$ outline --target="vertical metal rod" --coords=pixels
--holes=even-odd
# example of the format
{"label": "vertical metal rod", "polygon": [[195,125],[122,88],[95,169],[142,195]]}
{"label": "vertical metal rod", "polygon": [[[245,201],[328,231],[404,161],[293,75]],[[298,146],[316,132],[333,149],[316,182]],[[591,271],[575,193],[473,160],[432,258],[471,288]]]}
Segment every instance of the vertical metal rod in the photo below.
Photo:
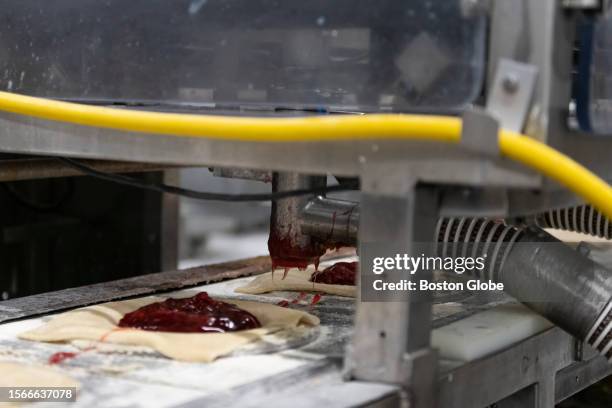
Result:
{"label": "vertical metal rod", "polygon": [[[304,234],[298,220],[303,208],[315,195],[302,195],[272,202],[270,236],[268,244],[270,254],[274,266],[285,267],[305,267],[312,263],[317,262],[318,258],[325,252],[325,248],[319,248],[310,236]],[[273,180],[273,192],[312,188],[325,186],[326,176],[312,176],[295,173],[274,173]]]}
{"label": "vertical metal rod", "polygon": [[[178,196],[165,193],[162,197],[161,220],[161,266],[162,270],[173,270],[177,268],[178,264],[179,218],[179,207],[180,201]],[[175,185],[180,185],[180,170],[168,170],[163,173],[163,181],[168,184]]]}

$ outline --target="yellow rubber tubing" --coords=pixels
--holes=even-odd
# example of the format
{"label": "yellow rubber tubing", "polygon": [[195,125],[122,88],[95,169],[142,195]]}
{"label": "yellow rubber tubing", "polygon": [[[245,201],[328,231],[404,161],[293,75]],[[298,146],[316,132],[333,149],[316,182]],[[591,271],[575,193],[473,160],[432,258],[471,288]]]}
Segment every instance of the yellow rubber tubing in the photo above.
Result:
{"label": "yellow rubber tubing", "polygon": [[612,220],[612,188],[608,183],[571,158],[545,144],[520,134],[502,129],[499,140],[500,150],[504,156],[521,163],[558,182],[605,214],[608,219]]}
{"label": "yellow rubber tubing", "polygon": [[178,136],[240,141],[268,142],[344,140],[384,138],[382,139],[430,139],[449,142],[459,141],[461,129],[461,120],[451,117],[438,117],[422,115],[391,115],[387,114],[365,115],[336,115],[290,118],[262,118],[150,112],[94,106],[37,98],[4,92],[0,92],[0,110],[51,120],[89,126],[129,131]]}
{"label": "yellow rubber tubing", "polygon": [[[306,142],[366,139],[370,140],[409,139],[419,139],[453,143],[459,143],[461,136],[461,120],[454,117],[422,115],[388,114],[352,115],[336,115],[293,118],[255,118],[148,112],[85,105],[26,96],[0,91],[0,110],[50,120],[119,130],[176,136],[255,142]],[[612,220],[612,188],[606,182],[572,159],[542,143],[518,133],[502,130],[499,135],[500,153],[537,171],[557,181],[591,204]]]}

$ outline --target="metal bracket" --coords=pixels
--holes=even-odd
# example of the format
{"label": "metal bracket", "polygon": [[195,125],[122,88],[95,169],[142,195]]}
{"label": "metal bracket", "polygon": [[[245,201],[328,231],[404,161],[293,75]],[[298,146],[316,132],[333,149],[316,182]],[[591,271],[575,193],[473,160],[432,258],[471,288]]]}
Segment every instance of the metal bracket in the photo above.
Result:
{"label": "metal bracket", "polygon": [[497,69],[496,74],[487,99],[487,111],[498,119],[503,128],[519,132],[523,130],[529,110],[536,83],[538,70],[535,66],[514,61],[507,59],[500,59]]}
{"label": "metal bracket", "polygon": [[461,143],[467,150],[478,153],[490,156],[499,156],[499,139],[498,135],[499,129],[499,124],[497,120],[484,110],[475,107],[475,109],[464,111],[463,118]]}
{"label": "metal bracket", "polygon": [[266,170],[258,170],[235,168],[227,168],[215,167],[210,169],[215,177],[228,178],[250,180],[259,181],[269,183],[272,181],[272,171]]}
{"label": "metal bracket", "polygon": [[440,205],[440,217],[477,217],[500,218],[505,218],[509,212],[508,194],[506,190],[501,188],[473,189],[469,188],[446,188],[443,192]]}

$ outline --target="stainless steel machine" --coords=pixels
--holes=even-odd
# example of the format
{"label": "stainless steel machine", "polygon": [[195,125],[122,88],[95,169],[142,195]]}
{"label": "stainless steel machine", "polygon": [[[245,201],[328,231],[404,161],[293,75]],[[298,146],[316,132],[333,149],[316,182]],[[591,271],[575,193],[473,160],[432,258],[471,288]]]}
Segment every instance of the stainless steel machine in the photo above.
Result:
{"label": "stainless steel machine", "polygon": [[[101,387],[123,390],[132,387],[145,395],[153,384],[166,387],[165,405],[317,406],[504,407],[550,407],[612,373],[612,272],[581,251],[572,249],[543,232],[542,228],[564,229],[612,239],[612,225],[607,217],[556,183],[498,154],[497,127],[524,133],[574,158],[604,179],[612,181],[612,92],[610,67],[612,10],[605,0],[528,0],[366,1],[188,0],[166,1],[22,0],[0,10],[0,88],[16,93],[119,108],[241,116],[279,117],[415,113],[463,116],[463,138],[459,146],[384,138],[307,142],[259,142],[149,135],[0,113],[0,152],[22,156],[58,156],[100,161],[107,171],[123,171],[127,163],[138,163],[137,170],[208,166],[221,176],[270,181],[275,192],[323,186],[331,174],[342,184],[359,183],[360,199],[354,202],[314,194],[274,201],[271,213],[270,258],[156,274],[0,301],[0,326],[18,325],[29,318],[92,303],[194,286],[225,295],[239,279],[275,267],[305,266],[318,261],[328,248],[356,245],[362,267],[373,258],[420,251],[419,243],[435,241],[439,252],[449,256],[468,253],[487,255],[487,275],[478,278],[505,283],[506,294],[499,297],[446,298],[443,294],[415,299],[408,292],[373,300],[362,290],[360,300],[332,299],[318,309],[324,334],[313,343],[266,357],[278,360],[278,370],[261,370],[234,383],[208,389],[192,377],[186,381],[178,373],[186,370],[210,383],[218,375],[232,375],[228,362],[205,367],[136,356],[115,357],[124,365],[136,361],[145,368],[122,378],[103,378],[92,369],[103,357],[91,357],[90,366],[80,365],[89,395],[102,396]],[[552,323],[528,337],[515,339],[476,358],[454,359],[432,346],[432,333],[517,299]],[[0,347],[23,351],[22,359],[35,359],[49,350],[43,347],[32,348],[3,336],[0,329]],[[246,370],[254,362],[237,355],[234,370]],[[178,374],[176,380],[162,379],[164,370]],[[161,251],[172,248],[172,239],[165,240]],[[162,214],[172,215],[170,202]]]}

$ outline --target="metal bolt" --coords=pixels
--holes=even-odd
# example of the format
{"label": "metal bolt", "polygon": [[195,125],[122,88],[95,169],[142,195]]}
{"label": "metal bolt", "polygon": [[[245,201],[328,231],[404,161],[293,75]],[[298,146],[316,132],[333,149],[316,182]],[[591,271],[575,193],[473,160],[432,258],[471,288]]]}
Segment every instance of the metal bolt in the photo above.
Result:
{"label": "metal bolt", "polygon": [[591,252],[591,247],[587,242],[581,241],[576,248],[577,252],[578,252],[582,255],[587,256],[589,256]]}
{"label": "metal bolt", "polygon": [[518,77],[514,74],[509,73],[503,78],[502,83],[503,88],[506,93],[512,94],[516,93],[519,89],[520,85]]}
{"label": "metal bolt", "polygon": [[529,357],[527,356],[523,356],[522,361],[522,372],[525,373],[528,371],[531,362]]}

